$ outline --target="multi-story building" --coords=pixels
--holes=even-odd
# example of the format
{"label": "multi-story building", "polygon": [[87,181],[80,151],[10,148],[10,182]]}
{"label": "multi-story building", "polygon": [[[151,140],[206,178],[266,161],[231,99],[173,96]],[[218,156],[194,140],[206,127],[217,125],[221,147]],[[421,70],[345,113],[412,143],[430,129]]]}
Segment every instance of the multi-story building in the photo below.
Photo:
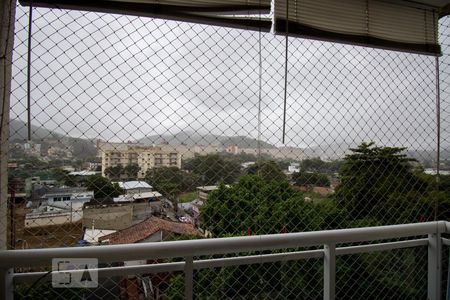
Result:
{"label": "multi-story building", "polygon": [[138,175],[139,178],[143,178],[148,170],[153,168],[162,167],[174,167],[181,168],[181,156],[178,152],[174,150],[170,151],[164,150],[158,147],[148,147],[148,150],[143,151],[139,153],[137,158],[138,164],[140,168]]}
{"label": "multi-story building", "polygon": [[125,166],[135,164],[139,166],[138,178],[144,178],[146,173],[150,169],[160,167],[174,167],[181,168],[181,156],[178,151],[166,149],[156,146],[127,145],[127,147],[122,147],[111,150],[105,150],[101,152],[102,162],[102,175],[105,176],[105,168],[112,167],[119,165]]}

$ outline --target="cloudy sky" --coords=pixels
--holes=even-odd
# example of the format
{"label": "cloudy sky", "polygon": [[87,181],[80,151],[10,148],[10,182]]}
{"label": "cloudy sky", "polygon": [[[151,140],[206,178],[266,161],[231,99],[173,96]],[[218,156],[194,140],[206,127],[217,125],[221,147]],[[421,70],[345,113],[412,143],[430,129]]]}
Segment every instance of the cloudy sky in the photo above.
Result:
{"label": "cloudy sky", "polygon": [[[284,95],[285,45],[284,37],[268,33],[232,29],[146,18],[58,10],[34,9],[32,64],[32,123],[76,137],[99,138],[114,141],[127,141],[157,134],[173,134],[183,130],[232,136],[237,135],[258,137],[258,107],[261,107],[261,139],[278,146],[282,145],[282,124]],[[435,97],[435,59],[432,57],[294,38],[289,38],[288,67],[286,145],[298,147],[333,144],[351,145],[363,141],[373,140],[385,145],[406,146],[415,149],[434,149],[436,144]],[[26,120],[26,86],[28,8],[18,7],[13,72],[13,93],[11,101],[11,117]],[[448,59],[445,55],[441,61],[444,148],[450,146],[448,115],[450,85]],[[446,36],[448,20],[442,20],[441,33],[444,52],[450,53],[450,41]],[[261,85],[259,80],[261,55]]]}

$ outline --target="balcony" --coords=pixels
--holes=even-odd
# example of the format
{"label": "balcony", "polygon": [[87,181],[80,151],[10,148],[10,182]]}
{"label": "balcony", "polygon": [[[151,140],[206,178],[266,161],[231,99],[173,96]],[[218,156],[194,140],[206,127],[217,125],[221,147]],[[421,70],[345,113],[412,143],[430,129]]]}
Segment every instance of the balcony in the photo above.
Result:
{"label": "balcony", "polygon": [[[441,280],[447,267],[443,262],[444,247],[450,246],[450,240],[444,237],[450,232],[450,222],[440,221],[421,223],[322,231],[227,238],[192,240],[152,243],[130,244],[76,248],[64,248],[0,251],[2,295],[3,299],[12,299],[17,284],[50,281],[58,271],[34,272],[14,272],[20,268],[50,267],[52,258],[97,258],[99,263],[121,263],[138,260],[152,260],[153,263],[128,266],[101,267],[89,270],[97,273],[99,279],[115,276],[127,277],[145,273],[151,277],[161,273],[173,272],[183,274],[184,290],[183,299],[201,298],[196,293],[196,272],[206,269],[229,268],[238,266],[267,264],[281,262],[286,266],[298,261],[311,260],[319,261],[323,268],[322,279],[323,290],[321,299],[336,299],[337,282],[344,284],[336,274],[336,259],[341,256],[350,256],[366,253],[393,251],[397,249],[421,249],[427,252],[427,260],[423,261],[427,279],[417,288],[426,291],[427,299],[441,299],[446,293]],[[243,298],[268,297],[276,295],[276,288],[269,292],[258,293],[258,282],[251,282],[247,288],[250,292],[243,294],[236,290],[234,296]],[[82,273],[84,270],[64,271],[73,275]],[[289,276],[300,276],[294,272]]]}
{"label": "balcony", "polygon": [[[2,28],[0,45],[8,45],[0,57],[1,90],[0,171],[0,298],[37,298],[255,299],[439,299],[450,296],[447,269],[450,224],[450,113],[450,1],[343,1],[342,7],[327,1],[219,1],[112,1],[106,9],[103,1],[20,0],[16,7],[0,10],[1,20],[10,20],[11,26]],[[154,217],[183,227],[189,223],[194,234],[175,233],[172,241],[165,240],[162,229],[132,244],[102,245],[98,240],[87,246],[86,229],[109,234],[124,232]],[[38,214],[42,190],[64,186],[89,188],[93,195],[89,208],[49,215],[49,223],[44,213]],[[75,259],[98,259],[99,265],[88,271],[98,274],[97,289],[50,288],[54,277],[76,278],[86,270],[52,270],[52,258]],[[142,179],[154,187],[154,196],[125,196],[116,181]],[[105,168],[115,165],[119,171],[106,179]]]}

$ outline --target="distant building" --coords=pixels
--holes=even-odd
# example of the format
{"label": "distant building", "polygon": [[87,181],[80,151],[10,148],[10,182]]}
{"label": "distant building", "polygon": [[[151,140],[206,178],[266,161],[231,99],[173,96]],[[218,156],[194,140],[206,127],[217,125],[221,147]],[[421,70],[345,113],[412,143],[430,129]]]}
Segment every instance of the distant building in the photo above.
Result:
{"label": "distant building", "polygon": [[300,148],[292,147],[281,147],[277,148],[273,147],[275,148],[261,148],[263,149],[259,150],[256,148],[243,148],[239,149],[240,154],[241,153],[250,154],[257,156],[260,151],[261,155],[266,155],[270,156],[274,158],[283,159],[302,160],[306,158],[306,156],[304,150]]}
{"label": "distant building", "polygon": [[141,194],[126,195],[115,198],[113,203],[103,204],[88,204],[83,207],[83,226],[89,228],[94,224],[96,228],[108,229],[111,230],[119,230],[127,228],[152,216],[158,216],[175,221],[177,220],[173,205],[171,202],[165,199],[157,192],[149,192]]}
{"label": "distant building", "polygon": [[115,203],[128,202],[143,202],[160,201],[162,196],[163,195],[156,191],[152,191],[148,192],[136,193],[131,194],[123,195],[112,199]]}
{"label": "distant building", "polygon": [[70,210],[52,206],[48,205],[42,205],[30,213],[26,214],[25,219],[25,228],[41,227],[46,226],[61,225],[71,223],[75,223],[82,220],[82,209],[70,211]]}
{"label": "distant building", "polygon": [[87,188],[83,188],[77,187],[78,188],[71,187],[66,188],[54,188],[49,190],[46,194],[42,196],[42,203],[47,205],[64,209],[81,209],[84,203],[91,201],[94,197],[94,191],[88,191]]}
{"label": "distant building", "polygon": [[206,201],[210,193],[218,189],[218,186],[199,186],[201,187],[197,187],[198,197],[199,200],[202,201]]}
{"label": "distant building", "polygon": [[89,164],[88,166],[89,170],[93,171],[97,171],[101,169],[101,163],[95,162],[90,162],[87,164]]}
{"label": "distant building", "polygon": [[83,171],[74,171],[69,173],[68,175],[73,176],[90,176],[98,174],[102,173],[101,172],[85,170],[81,170]]}
{"label": "distant building", "polygon": [[239,149],[237,145],[233,144],[233,145],[228,146],[226,150],[227,153],[234,154],[234,155],[238,154]]}
{"label": "distant building", "polygon": [[249,162],[245,162],[241,164],[241,167],[245,169],[251,166],[252,165],[253,165],[257,162],[251,161]]}
{"label": "distant building", "polygon": [[146,182],[144,181],[127,181],[125,182],[118,182],[118,184],[120,188],[124,189],[126,194],[131,194],[138,193],[151,192],[153,187]]}
{"label": "distant building", "polygon": [[41,156],[41,144],[38,144],[31,141],[27,141],[29,142],[23,144],[25,152],[27,155],[36,156],[38,157]]}
{"label": "distant building", "polygon": [[[428,168],[424,170],[424,173],[430,175],[435,175],[437,174],[437,170],[436,169]],[[448,170],[440,170],[440,175],[450,175],[450,171]]]}
{"label": "distant building", "polygon": [[102,175],[105,176],[105,170],[108,168],[120,165],[124,166],[135,164],[139,166],[138,178],[144,178],[147,170],[159,167],[174,167],[181,168],[181,155],[175,150],[170,151],[162,149],[161,147],[145,146],[139,146],[132,144],[123,144],[125,145],[112,150],[102,150],[101,154],[102,160]]}
{"label": "distant building", "polygon": [[298,163],[291,163],[289,167],[288,165],[288,173],[292,174],[293,173],[299,173],[300,171],[300,164]]}
{"label": "distant building", "polygon": [[74,223],[82,220],[84,203],[89,202],[94,196],[94,191],[89,191],[85,188],[53,188],[48,190],[40,199],[40,205],[25,216],[25,227],[28,228],[44,226],[59,225],[70,223]]}
{"label": "distant building", "polygon": [[97,140],[96,149],[97,147],[97,158],[102,158],[102,156],[103,152],[108,151],[125,151],[131,146],[141,146],[141,147],[145,146],[145,145],[129,141],[128,143],[118,143],[108,142],[100,140]]}

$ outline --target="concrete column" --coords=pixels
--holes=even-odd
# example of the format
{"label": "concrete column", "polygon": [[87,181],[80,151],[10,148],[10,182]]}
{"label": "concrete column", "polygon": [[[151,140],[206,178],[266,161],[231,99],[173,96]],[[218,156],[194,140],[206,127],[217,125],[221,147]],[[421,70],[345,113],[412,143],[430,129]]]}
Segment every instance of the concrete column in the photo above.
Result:
{"label": "concrete column", "polygon": [[8,156],[9,134],[9,114],[10,104],[11,82],[12,56],[13,45],[16,2],[15,0],[0,0],[0,22],[1,26],[0,31],[0,116],[0,250],[6,249],[8,244],[8,193],[7,170]]}

